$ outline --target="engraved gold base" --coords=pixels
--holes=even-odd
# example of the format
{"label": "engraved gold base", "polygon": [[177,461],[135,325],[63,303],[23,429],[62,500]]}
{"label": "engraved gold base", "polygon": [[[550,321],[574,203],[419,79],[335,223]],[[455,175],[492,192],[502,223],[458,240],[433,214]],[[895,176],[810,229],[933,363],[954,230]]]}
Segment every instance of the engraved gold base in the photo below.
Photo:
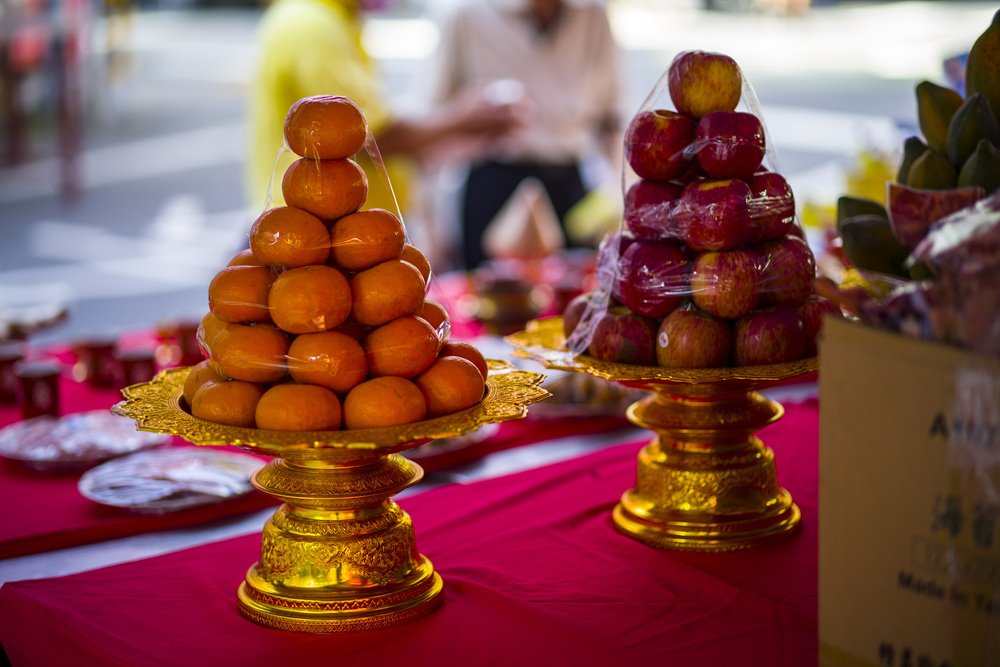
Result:
{"label": "engraved gold base", "polygon": [[396,454],[356,453],[316,460],[290,453],[287,460],[274,460],[255,474],[252,480],[256,487],[285,501],[264,526],[260,560],[249,571],[238,593],[240,612],[256,623],[278,629],[321,633],[375,629],[407,622],[434,610],[443,586],[429,560],[418,553],[411,519],[390,497],[423,478],[420,466]]}
{"label": "engraved gold base", "polygon": [[625,492],[611,514],[616,528],[630,537],[656,547],[691,551],[722,552],[755,547],[787,537],[797,529],[801,516],[789,493],[778,485],[773,452],[753,434],[783,416],[783,407],[755,391],[816,370],[816,358],[767,366],[709,369],[674,369],[618,364],[580,355],[575,357],[563,350],[561,317],[533,322],[527,330],[506,339],[518,348],[516,354],[536,359],[549,368],[581,372],[650,391],[650,395],[628,407],[627,416],[631,422],[657,434],[638,454],[636,485]]}
{"label": "engraved gold base", "polygon": [[393,589],[367,595],[356,593],[343,595],[329,594],[324,596],[296,597],[300,592],[268,585],[257,571],[257,566],[252,567],[238,590],[239,611],[244,617],[262,626],[283,630],[318,633],[361,631],[382,629],[417,619],[435,610],[441,603],[442,581],[426,558],[422,558],[410,582],[405,582]]}
{"label": "engraved gold base", "polygon": [[461,436],[485,424],[523,418],[529,405],[550,395],[538,386],[545,377],[515,368],[509,363],[490,360],[486,394],[481,404],[463,411],[417,423],[375,429],[316,432],[274,431],[233,427],[197,419],[184,409],[180,399],[189,368],[162,371],[154,380],[124,389],[126,400],[113,408],[116,413],[133,418],[141,430],[172,433],[200,445],[233,444],[277,457],[255,473],[251,481],[259,489],[284,501],[263,527],[260,560],[250,568],[238,591],[238,610],[251,621],[275,629],[319,633],[380,629],[411,621],[431,612],[442,600],[442,579],[417,548],[411,519],[391,498],[423,477],[422,468],[399,454],[433,439]]}
{"label": "engraved gold base", "polygon": [[632,405],[626,414],[631,422],[659,434],[639,452],[636,487],[625,492],[613,515],[617,529],[646,543],[667,548],[700,551],[727,551],[757,546],[778,539],[795,530],[801,515],[787,491],[778,486],[773,452],[751,434],[782,416],[782,406],[755,392],[721,391],[710,385],[658,386],[652,395]]}

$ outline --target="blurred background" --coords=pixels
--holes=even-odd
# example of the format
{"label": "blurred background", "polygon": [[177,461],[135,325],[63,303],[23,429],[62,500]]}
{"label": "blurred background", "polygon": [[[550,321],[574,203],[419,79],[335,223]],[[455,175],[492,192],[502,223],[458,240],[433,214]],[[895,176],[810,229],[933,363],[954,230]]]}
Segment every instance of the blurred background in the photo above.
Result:
{"label": "blurred background", "polygon": [[[45,316],[55,305],[69,310],[66,321],[37,335],[38,341],[113,334],[171,319],[200,318],[207,308],[207,286],[212,277],[246,241],[247,230],[259,212],[248,204],[244,183],[246,101],[254,54],[254,31],[264,6],[241,0],[2,0],[0,19],[2,142],[0,169],[0,322]],[[686,49],[721,51],[735,58],[757,93],[775,161],[794,189],[800,216],[819,236],[838,195],[894,174],[904,138],[917,133],[914,85],[923,78],[950,85],[948,61],[958,62],[998,9],[995,2],[853,2],[785,0],[608,0],[613,33],[623,55],[625,121],[638,108],[677,52]],[[398,0],[367,19],[363,40],[381,73],[386,97],[400,113],[427,110],[427,73],[438,45],[440,18],[453,0]],[[447,200],[450,183],[437,175],[426,183],[425,198]]]}

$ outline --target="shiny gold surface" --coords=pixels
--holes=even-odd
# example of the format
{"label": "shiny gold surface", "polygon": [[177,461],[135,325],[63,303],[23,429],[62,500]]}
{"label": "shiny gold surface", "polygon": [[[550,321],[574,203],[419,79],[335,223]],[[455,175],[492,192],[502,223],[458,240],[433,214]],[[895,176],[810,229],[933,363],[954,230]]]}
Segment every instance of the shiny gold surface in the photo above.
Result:
{"label": "shiny gold surface", "polygon": [[801,513],[786,490],[778,486],[773,452],[752,434],[783,416],[783,407],[755,391],[817,370],[815,357],[785,364],[709,369],[671,369],[604,362],[585,355],[574,356],[562,348],[564,341],[561,317],[531,322],[526,330],[505,338],[516,347],[515,355],[535,359],[548,368],[581,372],[653,392],[629,407],[626,414],[630,421],[657,434],[638,454],[636,486],[626,491],[612,513],[616,528],[631,537],[657,547],[683,550],[720,552],[753,547],[786,537],[797,528]]}
{"label": "shiny gold surface", "polygon": [[188,368],[163,371],[153,381],[124,389],[125,398],[113,411],[135,420],[140,430],[176,434],[198,445],[232,444],[277,457],[253,476],[254,486],[285,501],[263,528],[260,560],[250,568],[238,592],[239,609],[250,621],[276,629],[321,633],[384,628],[412,620],[433,610],[439,603],[443,583],[430,562],[417,550],[411,518],[390,498],[422,478],[422,468],[397,453],[433,439],[460,435],[485,424],[525,417],[528,405],[550,396],[540,385],[543,375],[518,370],[506,362],[490,360],[487,393],[480,405],[452,415],[398,427],[349,431],[289,432],[229,427],[195,418],[183,408],[181,395]]}

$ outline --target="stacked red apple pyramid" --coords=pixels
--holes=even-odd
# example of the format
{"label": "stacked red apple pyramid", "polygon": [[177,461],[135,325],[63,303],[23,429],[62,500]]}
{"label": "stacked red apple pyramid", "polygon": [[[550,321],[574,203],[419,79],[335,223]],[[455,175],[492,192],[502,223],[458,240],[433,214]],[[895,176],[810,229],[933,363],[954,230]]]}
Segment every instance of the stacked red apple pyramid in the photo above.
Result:
{"label": "stacked red apple pyramid", "polygon": [[[639,180],[626,192],[622,232],[605,240],[618,246],[619,265],[611,293],[616,303],[597,320],[589,351],[592,356],[608,361],[679,368],[740,366],[788,362],[815,354],[815,339],[823,314],[838,310],[832,303],[814,295],[815,260],[795,221],[793,193],[783,176],[761,167],[765,152],[765,137],[760,119],[754,114],[735,110],[741,98],[742,78],[738,64],[726,55],[690,50],[675,57],[668,71],[668,89],[676,111],[661,109],[642,111],[633,118],[625,134],[625,156]],[[568,308],[564,320],[568,336],[579,320],[588,299],[586,295]]]}
{"label": "stacked red apple pyramid", "polygon": [[404,226],[396,215],[380,208],[361,210],[368,196],[365,172],[350,157],[363,148],[369,130],[360,109],[345,97],[317,96],[299,100],[288,112],[284,128],[287,147],[301,157],[286,170],[281,185],[286,204],[263,211],[249,231],[249,249],[240,253],[214,277],[209,287],[209,312],[202,320],[198,335],[207,359],[191,369],[184,387],[184,398],[195,417],[234,426],[281,430],[317,430],[358,429],[401,425],[470,408],[482,400],[488,367],[482,355],[468,343],[448,342],[449,321],[446,309],[425,295],[431,271],[424,254],[407,242]]}

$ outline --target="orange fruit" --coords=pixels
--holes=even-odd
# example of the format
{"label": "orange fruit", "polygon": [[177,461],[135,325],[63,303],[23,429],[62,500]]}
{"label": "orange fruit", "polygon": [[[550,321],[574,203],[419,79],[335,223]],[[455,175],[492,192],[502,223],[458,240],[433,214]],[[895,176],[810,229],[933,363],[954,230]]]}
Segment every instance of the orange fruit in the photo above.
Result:
{"label": "orange fruit", "polygon": [[395,215],[383,209],[375,208],[347,215],[334,222],[330,234],[331,256],[334,262],[343,269],[351,271],[363,270],[385,261],[400,258],[405,242],[405,230],[403,224]]}
{"label": "orange fruit", "polygon": [[413,245],[408,243],[404,245],[400,259],[408,262],[414,265],[421,272],[426,285],[430,280],[431,268],[429,262],[421,251]]}
{"label": "orange fruit", "polygon": [[284,175],[282,182],[282,190],[286,203],[290,206],[304,210],[323,220],[332,220],[357,211],[365,201],[368,189],[367,178],[360,166],[350,159],[326,160],[316,160],[301,158],[290,165]]}
{"label": "orange fruit", "polygon": [[255,424],[255,413],[258,402],[264,393],[264,389],[257,384],[235,380],[216,381],[208,380],[194,394],[191,405],[191,411],[194,416],[208,421],[235,426],[252,428]]}
{"label": "orange fruit", "polygon": [[428,321],[435,330],[438,330],[442,324],[449,320],[449,316],[447,311],[443,305],[436,301],[431,299],[425,299],[419,316]]}
{"label": "orange fruit", "polygon": [[392,426],[412,423],[422,420],[426,413],[425,399],[418,387],[411,381],[401,377],[387,376],[370,379],[354,387],[347,395],[343,404],[344,423],[347,429],[359,429]]}
{"label": "orange fruit", "polygon": [[345,334],[333,331],[298,335],[291,343],[288,354],[288,364],[291,375],[298,382],[324,386],[340,393],[345,393],[366,378],[368,368],[364,350],[357,340]]}
{"label": "orange fruit", "polygon": [[402,377],[412,377],[420,373],[433,363],[437,355],[439,340],[435,330],[427,321],[415,316],[402,316],[373,330],[364,341],[364,348],[370,375],[374,377],[391,375]]}
{"label": "orange fruit", "polygon": [[286,116],[284,126],[284,135],[289,148],[299,156],[314,159],[335,159],[348,157],[361,149],[367,137],[368,126],[361,110],[352,100],[341,96],[318,95],[300,99],[293,104]]}
{"label": "orange fruit", "polygon": [[348,317],[342,324],[335,328],[335,331],[342,333],[351,337],[358,341],[363,341],[371,331],[371,327],[366,326],[359,323],[351,317]]}
{"label": "orange fruit", "polygon": [[201,386],[209,381],[221,382],[227,380],[210,364],[209,360],[205,360],[191,367],[183,387],[183,397],[189,408],[192,406],[194,395]]}
{"label": "orange fruit", "polygon": [[342,411],[340,400],[334,392],[324,387],[306,384],[287,383],[272,386],[262,396],[256,406],[255,417],[259,429],[302,431],[338,430],[341,426]]}
{"label": "orange fruit", "polygon": [[416,314],[421,311],[425,293],[425,284],[422,275],[413,265],[402,260],[390,260],[358,273],[351,280],[351,291],[353,300],[352,313],[356,321],[363,325],[374,326],[380,325],[407,314]]}
{"label": "orange fruit", "polygon": [[325,263],[329,256],[329,232],[323,221],[308,212],[288,206],[281,206],[264,211],[254,223],[249,233],[249,241],[253,254],[264,264],[277,267],[295,267]]}
{"label": "orange fruit", "polygon": [[227,323],[209,312],[202,319],[199,325],[196,336],[202,352],[206,357],[210,357],[214,341],[219,332],[227,326]]}
{"label": "orange fruit", "polygon": [[225,322],[233,323],[267,321],[271,318],[268,311],[268,294],[276,276],[269,266],[229,266],[217,273],[210,283],[208,293],[209,308],[214,315]]}
{"label": "orange fruit", "polygon": [[416,377],[415,382],[425,398],[428,415],[432,417],[450,414],[475,405],[482,399],[485,387],[483,376],[473,363],[466,359],[454,356],[439,357],[427,370]]}
{"label": "orange fruit", "polygon": [[240,251],[230,260],[227,266],[240,266],[244,265],[251,266],[261,266],[264,264],[255,257],[251,249],[247,248]]}
{"label": "orange fruit", "polygon": [[288,349],[288,341],[285,334],[273,326],[264,324],[247,325],[241,324],[229,324],[216,335],[212,351],[212,359],[221,373],[228,377],[248,382],[267,383],[278,381],[286,372],[286,356]]}
{"label": "orange fruit", "polygon": [[335,328],[345,321],[352,311],[351,286],[341,272],[330,266],[316,265],[290,269],[279,275],[271,289],[268,299],[271,317],[276,325],[286,332],[300,334],[317,332]]}
{"label": "orange fruit", "polygon": [[446,343],[442,348],[439,356],[454,356],[463,358],[474,364],[481,374],[484,380],[488,377],[488,366],[484,356],[479,350],[469,343],[460,341]]}

